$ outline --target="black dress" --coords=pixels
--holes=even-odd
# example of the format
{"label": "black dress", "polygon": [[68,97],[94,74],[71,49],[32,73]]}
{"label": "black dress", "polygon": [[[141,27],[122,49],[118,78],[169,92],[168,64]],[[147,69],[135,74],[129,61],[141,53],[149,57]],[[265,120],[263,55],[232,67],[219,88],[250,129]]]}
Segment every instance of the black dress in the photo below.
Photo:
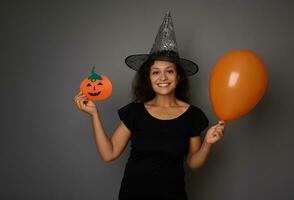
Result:
{"label": "black dress", "polygon": [[207,127],[209,122],[207,118],[200,108],[190,105],[185,112],[175,119],[165,120],[158,119],[152,116],[146,109],[143,103],[138,103],[132,102],[118,110],[119,117],[131,132],[131,151],[124,173],[119,193],[119,200],[126,200],[158,199],[165,200],[187,200],[185,188],[184,173],[184,159],[188,152],[189,146],[189,138],[195,136],[199,136],[202,131]]}

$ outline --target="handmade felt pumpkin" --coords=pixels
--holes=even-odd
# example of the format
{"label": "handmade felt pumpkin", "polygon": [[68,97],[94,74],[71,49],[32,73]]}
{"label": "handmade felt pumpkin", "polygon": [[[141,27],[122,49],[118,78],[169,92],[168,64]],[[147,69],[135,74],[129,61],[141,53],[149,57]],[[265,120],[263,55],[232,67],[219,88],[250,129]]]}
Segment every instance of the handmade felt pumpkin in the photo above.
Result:
{"label": "handmade felt pumpkin", "polygon": [[112,91],[112,85],[110,81],[106,76],[95,73],[95,66],[93,66],[91,74],[88,78],[86,78],[82,81],[80,85],[80,89],[82,92],[82,93],[86,95],[88,99],[93,101],[98,100],[103,100],[107,98],[111,95]]}

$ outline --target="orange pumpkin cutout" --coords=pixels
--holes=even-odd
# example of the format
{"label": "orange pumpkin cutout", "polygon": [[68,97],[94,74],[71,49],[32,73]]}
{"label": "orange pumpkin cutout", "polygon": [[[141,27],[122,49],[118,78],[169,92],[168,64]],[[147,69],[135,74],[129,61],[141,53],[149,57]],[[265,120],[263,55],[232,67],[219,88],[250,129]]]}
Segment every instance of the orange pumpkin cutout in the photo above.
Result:
{"label": "orange pumpkin cutout", "polygon": [[112,91],[112,85],[110,81],[106,76],[95,73],[95,66],[93,66],[92,71],[90,76],[82,81],[80,85],[80,89],[82,92],[82,93],[86,95],[89,100],[94,101],[99,100],[103,100],[107,98],[111,95]]}

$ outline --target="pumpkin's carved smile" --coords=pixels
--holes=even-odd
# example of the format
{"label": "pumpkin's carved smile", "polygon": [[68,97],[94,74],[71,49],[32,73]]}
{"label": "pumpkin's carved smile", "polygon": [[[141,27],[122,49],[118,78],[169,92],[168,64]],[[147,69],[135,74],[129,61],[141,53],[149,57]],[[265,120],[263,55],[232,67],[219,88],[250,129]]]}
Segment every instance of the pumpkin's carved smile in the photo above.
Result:
{"label": "pumpkin's carved smile", "polygon": [[88,92],[89,95],[93,96],[97,96],[102,92],[100,91],[96,93],[92,93]]}
{"label": "pumpkin's carved smile", "polygon": [[80,85],[80,89],[82,92],[82,93],[86,95],[89,100],[101,100],[105,99],[111,95],[112,91],[112,85],[110,81],[106,76],[95,73],[95,66],[93,66],[92,70],[91,75],[83,80]]}

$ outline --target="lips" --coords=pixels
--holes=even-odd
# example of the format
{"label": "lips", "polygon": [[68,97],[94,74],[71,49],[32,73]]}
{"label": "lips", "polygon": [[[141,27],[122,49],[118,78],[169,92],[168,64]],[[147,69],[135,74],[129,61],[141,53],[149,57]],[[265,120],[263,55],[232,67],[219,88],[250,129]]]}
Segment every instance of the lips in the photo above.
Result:
{"label": "lips", "polygon": [[169,83],[160,83],[158,84],[157,85],[157,86],[162,87],[167,87],[171,84]]}

